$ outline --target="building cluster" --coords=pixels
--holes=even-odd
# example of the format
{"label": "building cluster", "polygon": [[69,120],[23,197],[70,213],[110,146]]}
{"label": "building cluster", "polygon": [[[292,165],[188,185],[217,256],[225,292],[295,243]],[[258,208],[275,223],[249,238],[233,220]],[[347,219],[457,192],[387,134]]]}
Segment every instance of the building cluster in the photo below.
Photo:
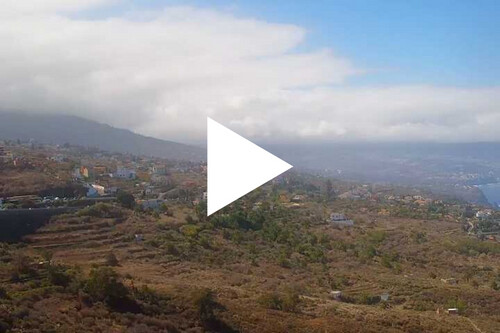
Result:
{"label": "building cluster", "polygon": [[363,185],[350,190],[340,194],[338,197],[339,199],[358,200],[367,200],[372,199],[373,195],[369,186],[367,185]]}
{"label": "building cluster", "polygon": [[62,183],[66,182],[82,188],[85,197],[91,199],[112,199],[121,190],[131,193],[139,204],[145,209],[158,209],[163,203],[168,201],[197,202],[206,199],[206,181],[203,177],[206,173],[206,163],[200,163],[177,161],[145,156],[135,156],[130,154],[110,153],[91,148],[67,145],[44,145],[33,142],[27,143],[8,142],[5,146],[0,141],[0,162],[7,162],[10,168],[18,168],[22,167],[40,170],[58,177],[62,175],[60,179]]}
{"label": "building cluster", "polygon": [[464,213],[464,219],[463,228],[470,236],[475,236],[480,239],[490,241],[500,242],[500,212],[492,209],[487,209],[480,207],[468,206]]}

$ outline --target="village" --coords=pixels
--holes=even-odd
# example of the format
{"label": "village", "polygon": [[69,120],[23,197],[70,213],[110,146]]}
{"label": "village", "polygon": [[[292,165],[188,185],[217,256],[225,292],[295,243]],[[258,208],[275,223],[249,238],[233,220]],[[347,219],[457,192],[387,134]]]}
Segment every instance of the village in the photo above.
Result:
{"label": "village", "polygon": [[10,185],[4,184],[3,195],[0,199],[0,209],[17,208],[39,208],[74,204],[76,200],[89,201],[115,201],[118,191],[124,191],[133,195],[138,205],[144,209],[159,210],[163,203],[174,200],[178,201],[189,202],[206,199],[206,185],[202,180],[206,175],[206,164],[169,161],[157,158],[137,157],[129,155],[108,153],[86,149],[81,147],[41,145],[31,142],[22,144],[11,143],[8,151],[5,145],[0,145],[0,159],[3,168],[10,170],[29,170],[35,172],[43,172],[50,177],[48,186],[41,191],[29,192],[29,188],[23,193],[9,192],[4,188]]}

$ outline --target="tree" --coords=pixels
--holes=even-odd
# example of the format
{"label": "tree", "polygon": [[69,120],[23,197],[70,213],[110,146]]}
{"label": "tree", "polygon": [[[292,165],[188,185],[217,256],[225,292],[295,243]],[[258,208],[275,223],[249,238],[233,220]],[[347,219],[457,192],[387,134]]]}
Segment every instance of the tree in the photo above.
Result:
{"label": "tree", "polygon": [[135,199],[133,195],[125,191],[119,191],[117,194],[117,200],[123,207],[131,209],[135,206]]}
{"label": "tree", "polygon": [[119,280],[118,274],[110,267],[100,267],[91,270],[90,274],[85,286],[85,291],[96,301],[116,302],[116,301],[127,298],[128,291],[124,285]]}
{"label": "tree", "polygon": [[198,221],[202,222],[206,221],[207,215],[207,202],[203,200],[195,206],[195,211]]}
{"label": "tree", "polygon": [[329,178],[326,182],[326,199],[329,200],[333,199],[335,195],[335,191],[333,190],[333,186],[331,181]]}

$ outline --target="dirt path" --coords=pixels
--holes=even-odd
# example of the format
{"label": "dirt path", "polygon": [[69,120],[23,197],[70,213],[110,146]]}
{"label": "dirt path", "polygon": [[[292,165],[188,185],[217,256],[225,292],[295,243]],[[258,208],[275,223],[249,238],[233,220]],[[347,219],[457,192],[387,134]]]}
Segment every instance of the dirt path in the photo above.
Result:
{"label": "dirt path", "polygon": [[470,319],[471,318],[465,317],[477,332],[482,333],[487,333],[483,331]]}

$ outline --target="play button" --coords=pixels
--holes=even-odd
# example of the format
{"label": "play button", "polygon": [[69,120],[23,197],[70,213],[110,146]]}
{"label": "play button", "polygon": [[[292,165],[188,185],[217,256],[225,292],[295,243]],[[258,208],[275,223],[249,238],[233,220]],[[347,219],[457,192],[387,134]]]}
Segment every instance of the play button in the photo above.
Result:
{"label": "play button", "polygon": [[207,216],[212,214],[258,187],[293,167],[284,161],[239,135],[213,120],[207,116],[208,174],[208,193]]}

